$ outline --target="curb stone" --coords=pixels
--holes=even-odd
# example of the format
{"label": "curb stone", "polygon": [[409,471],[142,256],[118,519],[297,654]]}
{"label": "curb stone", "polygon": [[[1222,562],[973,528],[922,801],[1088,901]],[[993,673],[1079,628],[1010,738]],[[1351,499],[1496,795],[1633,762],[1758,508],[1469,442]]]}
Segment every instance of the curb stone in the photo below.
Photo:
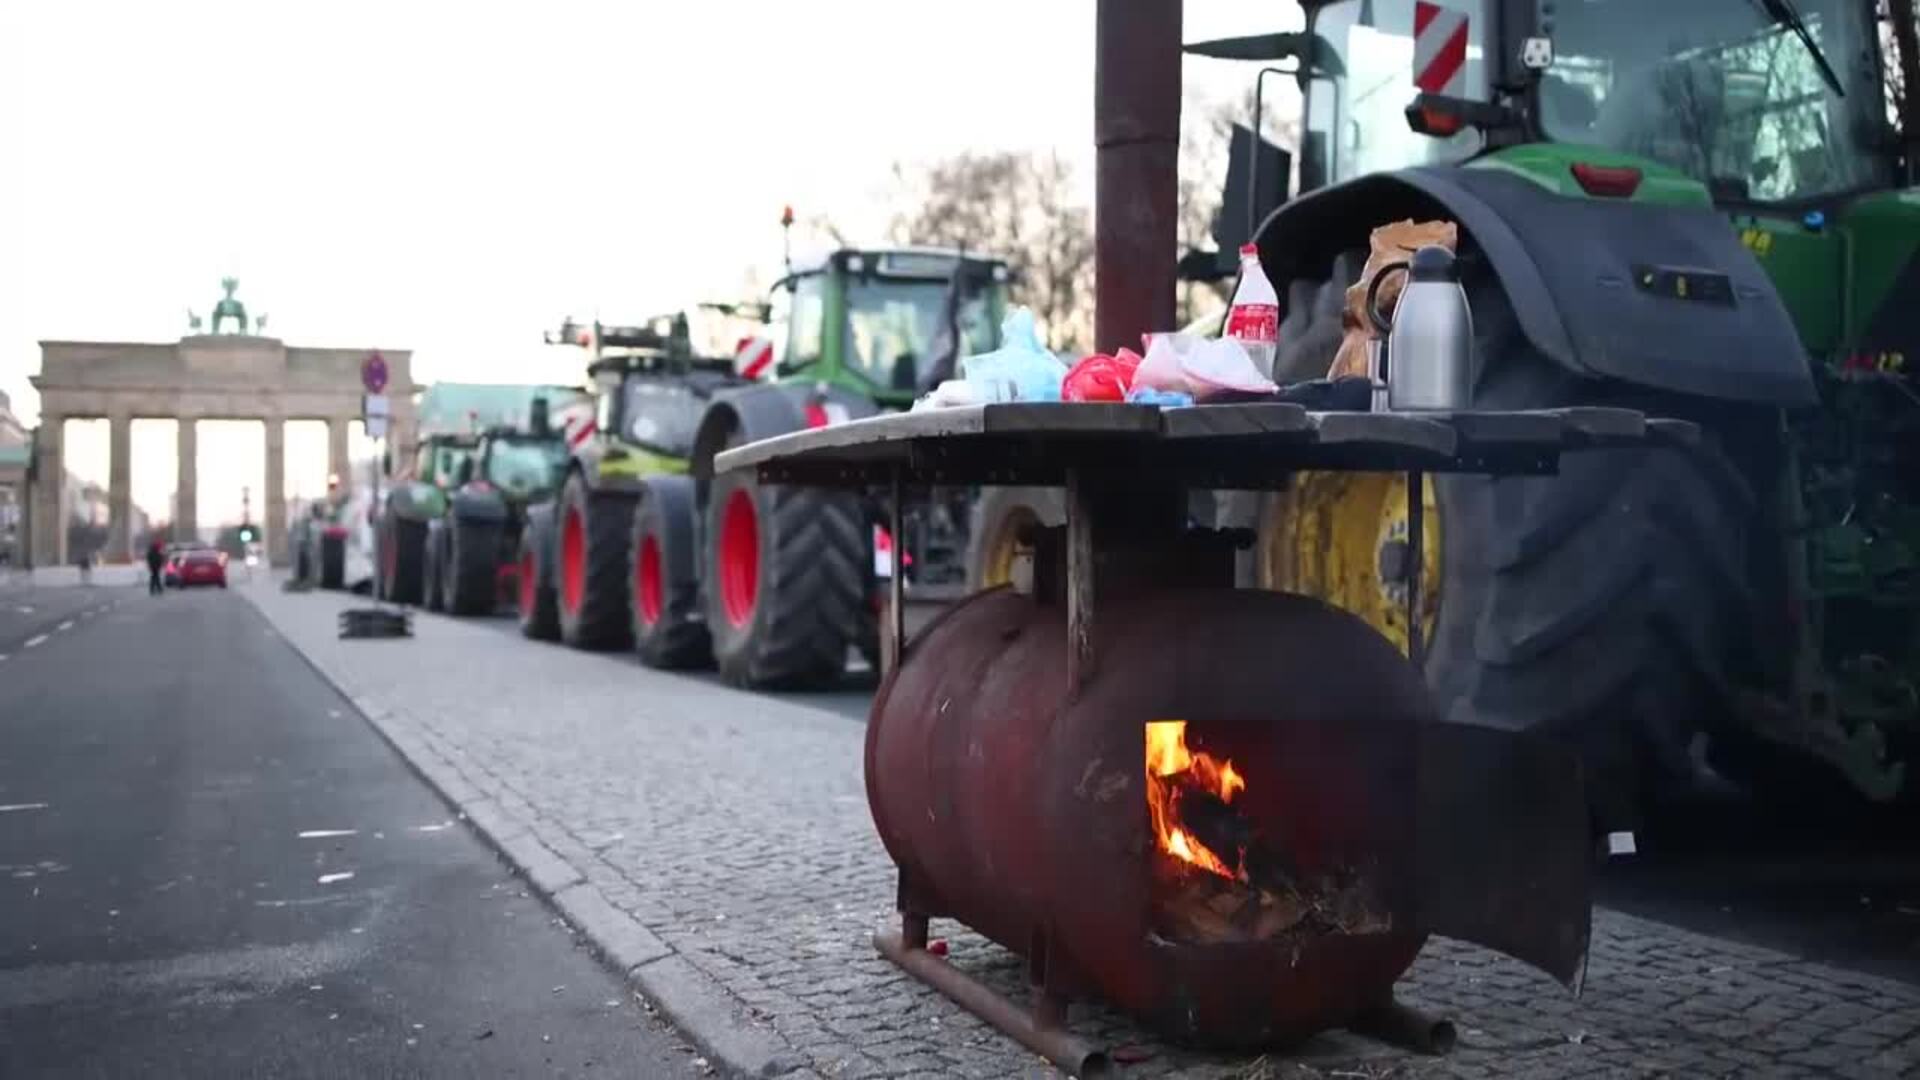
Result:
{"label": "curb stone", "polygon": [[776,1033],[739,1016],[741,1005],[728,991],[611,902],[575,867],[536,840],[530,827],[516,819],[436,753],[396,715],[354,691],[305,652],[249,594],[250,590],[237,590],[291,651],[324,681],[489,845],[547,901],[611,968],[663,1012],[678,1030],[732,1074],[759,1080],[820,1080],[819,1074]]}

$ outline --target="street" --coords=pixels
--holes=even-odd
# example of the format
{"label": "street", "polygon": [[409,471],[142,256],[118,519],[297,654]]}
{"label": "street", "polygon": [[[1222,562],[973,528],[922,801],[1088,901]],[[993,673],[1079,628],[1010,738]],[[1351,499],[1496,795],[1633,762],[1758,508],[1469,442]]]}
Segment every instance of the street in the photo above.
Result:
{"label": "street", "polygon": [[139,587],[37,588],[16,585],[0,590],[0,935],[0,1075],[357,1076],[595,1075],[702,1076],[704,1063],[615,977],[234,589],[149,597]]}

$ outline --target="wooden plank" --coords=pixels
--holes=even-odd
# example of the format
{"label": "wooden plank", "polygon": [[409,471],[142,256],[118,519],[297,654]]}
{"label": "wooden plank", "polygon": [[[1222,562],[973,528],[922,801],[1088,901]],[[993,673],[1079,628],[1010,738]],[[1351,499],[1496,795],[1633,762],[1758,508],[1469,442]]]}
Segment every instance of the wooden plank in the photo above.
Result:
{"label": "wooden plank", "polygon": [[1569,429],[1565,419],[1557,413],[1549,411],[1522,411],[1518,412],[1464,412],[1434,415],[1433,419],[1452,427],[1464,441],[1473,444],[1503,445],[1524,444],[1556,447],[1563,443]]}
{"label": "wooden plank", "polygon": [[1570,430],[1588,442],[1609,443],[1641,441],[1645,436],[1645,415],[1634,410],[1606,407],[1583,406],[1552,410],[1564,420]]}
{"label": "wooden plank", "polygon": [[1228,405],[1200,405],[1166,410],[1161,418],[1167,438],[1188,438],[1282,434],[1310,437],[1316,428],[1304,406],[1288,403],[1256,403]]}
{"label": "wooden plank", "polygon": [[1697,446],[1701,442],[1702,434],[1700,426],[1692,422],[1673,418],[1648,418],[1646,422],[1647,436],[1650,441],[1658,444],[1685,447]]}
{"label": "wooden plank", "polygon": [[1309,413],[1316,428],[1319,442],[1330,445],[1341,444],[1387,446],[1451,457],[1457,452],[1459,438],[1453,428],[1442,423],[1406,414],[1347,412]]}

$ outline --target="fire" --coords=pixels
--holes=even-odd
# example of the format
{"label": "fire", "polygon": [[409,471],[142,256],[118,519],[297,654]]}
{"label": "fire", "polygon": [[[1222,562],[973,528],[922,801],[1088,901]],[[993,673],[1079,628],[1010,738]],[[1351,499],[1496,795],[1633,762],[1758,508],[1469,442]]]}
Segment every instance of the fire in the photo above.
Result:
{"label": "fire", "polygon": [[1183,861],[1226,878],[1246,881],[1245,869],[1239,867],[1240,853],[1236,853],[1235,866],[1230,866],[1178,823],[1177,807],[1183,791],[1193,788],[1217,797],[1227,804],[1248,785],[1230,761],[1217,759],[1203,751],[1191,752],[1186,743],[1187,721],[1158,721],[1145,724],[1145,747],[1148,803],[1156,843],[1160,849]]}

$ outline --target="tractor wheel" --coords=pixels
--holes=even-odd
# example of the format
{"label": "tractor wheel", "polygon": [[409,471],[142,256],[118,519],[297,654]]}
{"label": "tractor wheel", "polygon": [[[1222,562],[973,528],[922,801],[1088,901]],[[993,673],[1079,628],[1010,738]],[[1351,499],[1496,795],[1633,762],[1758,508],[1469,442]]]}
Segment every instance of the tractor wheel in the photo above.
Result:
{"label": "tractor wheel", "polygon": [[[1759,651],[1752,548],[1762,514],[1754,492],[1711,434],[1697,448],[1594,451],[1568,455],[1555,477],[1442,476],[1429,480],[1423,495],[1424,528],[1417,544],[1408,536],[1405,477],[1386,474],[1300,474],[1290,490],[1269,496],[1262,507],[1254,562],[1258,585],[1312,594],[1359,615],[1405,650],[1407,568],[1419,557],[1427,680],[1452,720],[1553,734],[1580,753],[1598,826],[1639,828],[1659,805],[1733,790],[1705,761],[1706,733],[1729,714],[1734,673],[1752,669]],[[1504,410],[1631,402],[1603,399],[1597,385],[1567,376],[1528,345],[1498,284],[1469,281],[1481,357],[1499,358],[1476,387],[1476,405]],[[1672,413],[1678,402],[1639,405]]]}
{"label": "tractor wheel", "polygon": [[576,473],[564,485],[558,509],[557,582],[560,638],[570,646],[585,649],[608,649],[624,647],[630,643],[628,547],[634,501],[630,496],[593,493],[581,476]]}
{"label": "tractor wheel", "polygon": [[323,533],[319,540],[319,585],[322,589],[339,590],[344,588],[345,568],[345,537],[330,536]]}
{"label": "tractor wheel", "polygon": [[422,574],[427,532],[426,523],[389,515],[384,528],[379,531],[380,569],[376,577],[376,597],[400,604],[419,604],[422,599]]}
{"label": "tractor wheel", "polygon": [[698,555],[694,533],[696,505],[694,486],[689,477],[665,476],[651,479],[634,512],[631,544],[632,620],[635,648],[646,665],[666,670],[703,666],[712,660],[711,644],[699,610]]}
{"label": "tractor wheel", "polygon": [[429,611],[439,612],[445,610],[443,574],[446,561],[444,554],[444,522],[437,520],[429,524],[426,542],[423,548],[423,595],[422,606]]}
{"label": "tractor wheel", "polygon": [[517,554],[518,574],[516,593],[516,609],[522,636],[537,640],[556,640],[560,632],[557,596],[550,569],[553,565],[550,549],[554,541],[551,518],[530,517],[522,532]]}
{"label": "tractor wheel", "polygon": [[969,592],[1012,584],[1014,571],[1023,549],[1022,535],[1034,528],[1060,526],[1065,520],[1064,494],[1060,489],[1031,487],[988,487],[983,490],[974,507],[967,562]]}
{"label": "tractor wheel", "polygon": [[862,622],[871,619],[868,598],[871,552],[869,523],[856,496],[820,489],[759,485],[753,477],[737,471],[714,479],[706,512],[706,620],[720,672],[728,683],[748,687],[814,688],[832,684],[844,674],[849,645],[859,640]]}
{"label": "tractor wheel", "polygon": [[442,565],[442,604],[449,613],[462,616],[490,615],[494,610],[497,600],[497,561],[500,545],[500,526],[493,522],[453,520],[449,520],[445,529],[444,561]]}

